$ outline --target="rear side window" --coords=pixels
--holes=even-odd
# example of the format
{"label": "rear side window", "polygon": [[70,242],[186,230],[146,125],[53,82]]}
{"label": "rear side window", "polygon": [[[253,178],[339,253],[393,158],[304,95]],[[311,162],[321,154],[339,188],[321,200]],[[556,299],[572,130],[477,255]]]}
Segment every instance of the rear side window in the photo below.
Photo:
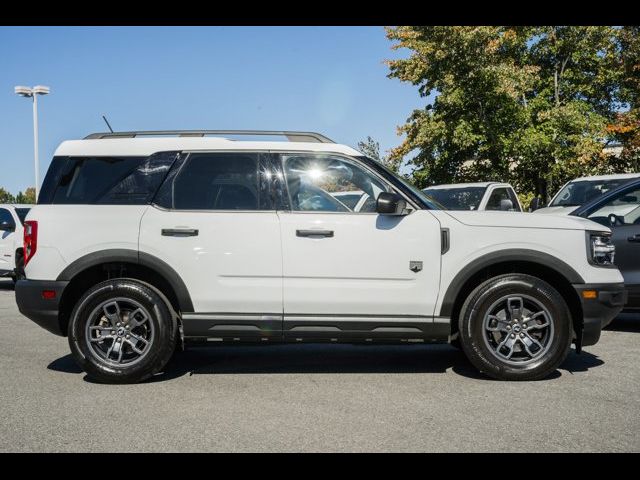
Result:
{"label": "rear side window", "polygon": [[146,157],[55,157],[50,167],[37,203],[68,204],[144,204],[149,203],[177,156],[176,152],[163,152]]}
{"label": "rear side window", "polygon": [[13,217],[10,212],[6,209],[2,208],[0,208],[0,224],[5,224],[15,226],[15,223]]}
{"label": "rear side window", "polygon": [[259,155],[255,153],[233,153],[220,152],[216,153],[191,153],[173,179],[167,179],[155,199],[155,203],[162,207],[180,210],[258,210],[260,203],[258,181],[258,173]]}

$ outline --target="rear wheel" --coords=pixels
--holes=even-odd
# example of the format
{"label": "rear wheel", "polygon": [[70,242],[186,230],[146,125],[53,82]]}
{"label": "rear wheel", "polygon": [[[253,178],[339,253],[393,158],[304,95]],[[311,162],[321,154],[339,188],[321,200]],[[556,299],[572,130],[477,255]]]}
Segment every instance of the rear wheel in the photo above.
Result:
{"label": "rear wheel", "polygon": [[92,287],[78,302],[72,313],[69,326],[69,343],[73,356],[83,370],[96,380],[105,383],[131,383],[143,381],[161,370],[169,360],[175,348],[175,339],[178,332],[176,317],[165,297],[156,289],[150,285],[133,279],[117,279],[105,281]]}
{"label": "rear wheel", "polygon": [[488,280],[476,288],[469,296],[462,308],[460,316],[460,340],[464,351],[470,360],[479,370],[496,379],[509,380],[532,380],[544,378],[553,372],[564,360],[568,354],[571,342],[571,322],[569,310],[563,298],[552,286],[533,276],[522,274],[506,274]]}

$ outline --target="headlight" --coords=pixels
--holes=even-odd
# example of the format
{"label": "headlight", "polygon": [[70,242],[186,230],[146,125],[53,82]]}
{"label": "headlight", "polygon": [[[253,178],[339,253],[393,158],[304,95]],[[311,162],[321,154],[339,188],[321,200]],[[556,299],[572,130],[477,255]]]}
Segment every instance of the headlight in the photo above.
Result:
{"label": "headlight", "polygon": [[611,242],[611,235],[607,233],[597,232],[599,233],[589,232],[588,253],[588,258],[593,265],[600,266],[612,266],[614,263],[615,251],[615,247]]}

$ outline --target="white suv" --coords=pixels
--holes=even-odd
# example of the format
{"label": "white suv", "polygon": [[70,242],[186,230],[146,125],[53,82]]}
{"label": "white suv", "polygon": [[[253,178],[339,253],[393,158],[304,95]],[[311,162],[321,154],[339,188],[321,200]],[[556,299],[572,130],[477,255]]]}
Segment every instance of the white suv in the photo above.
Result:
{"label": "white suv", "polygon": [[[621,310],[626,299],[622,276],[614,264],[609,229],[586,219],[512,213],[442,211],[424,194],[360,152],[309,132],[188,131],[93,134],[83,140],[63,142],[57,149],[37,202],[25,221],[24,249],[27,279],[18,282],[15,295],[21,312],[54,334],[67,335],[74,358],[89,375],[102,382],[139,382],[162,370],[177,346],[189,342],[217,344],[247,342],[419,343],[448,342],[460,345],[475,367],[495,378],[520,380],[546,377],[564,360],[573,341],[577,349],[597,342],[602,328]],[[285,135],[288,141],[248,141],[220,137],[243,134]],[[339,192],[363,192],[367,197],[354,203],[338,201]]]}
{"label": "white suv", "polygon": [[17,275],[22,271],[22,266],[23,222],[32,205],[22,204],[0,204],[0,277],[10,277],[15,280]]}

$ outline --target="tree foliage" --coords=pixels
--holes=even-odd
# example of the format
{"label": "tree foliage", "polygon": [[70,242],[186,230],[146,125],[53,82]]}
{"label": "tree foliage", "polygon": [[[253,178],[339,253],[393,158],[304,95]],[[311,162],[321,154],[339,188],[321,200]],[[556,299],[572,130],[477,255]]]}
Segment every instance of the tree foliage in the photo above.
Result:
{"label": "tree foliage", "polygon": [[5,203],[14,203],[15,199],[13,195],[5,189],[1,187],[0,188],[0,204]]}
{"label": "tree foliage", "polygon": [[35,191],[35,187],[28,187],[23,194],[21,190],[16,196],[15,203],[24,204],[36,204]]}
{"label": "tree foliage", "polygon": [[14,203],[23,204],[35,204],[35,187],[28,187],[25,192],[19,191],[16,197],[4,188],[0,186],[0,203],[6,203],[10,204]]}
{"label": "tree foliage", "polygon": [[368,157],[376,161],[385,165],[393,170],[397,170],[397,162],[392,162],[388,155],[382,155],[380,152],[380,144],[370,136],[367,136],[366,140],[358,142],[357,146],[359,151]]}
{"label": "tree foliage", "polygon": [[620,115],[625,106],[637,104],[638,86],[638,27],[578,26],[515,27],[505,26],[473,27],[440,26],[436,27],[396,27],[387,29],[387,37],[394,42],[393,49],[409,49],[408,58],[388,61],[390,76],[417,86],[420,96],[428,99],[424,108],[414,110],[399,131],[406,139],[389,154],[395,163],[406,162],[413,168],[413,179],[419,187],[434,183],[482,180],[509,180],[522,192],[547,194],[574,176],[628,170],[635,165],[630,157],[612,158],[602,153],[607,141],[617,140],[629,145],[626,135],[637,138],[637,116]]}

